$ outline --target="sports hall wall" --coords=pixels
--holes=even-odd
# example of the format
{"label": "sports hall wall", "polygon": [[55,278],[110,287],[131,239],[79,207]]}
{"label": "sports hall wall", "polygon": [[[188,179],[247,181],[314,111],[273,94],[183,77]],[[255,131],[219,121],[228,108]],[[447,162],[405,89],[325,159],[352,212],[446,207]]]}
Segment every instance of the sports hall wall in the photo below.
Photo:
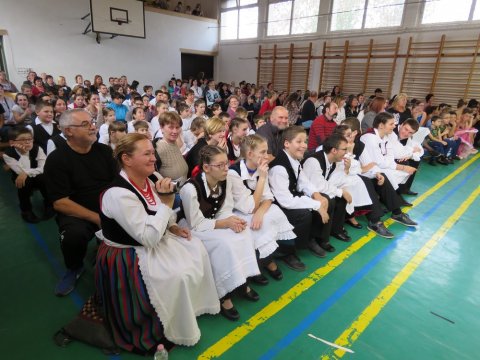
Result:
{"label": "sports hall wall", "polygon": [[181,70],[181,49],[203,52],[216,52],[218,43],[218,30],[216,19],[198,18],[186,15],[178,16],[164,12],[145,11],[146,39],[123,37],[117,37],[113,39],[106,35],[102,35],[101,43],[97,44],[92,33],[86,35],[82,34],[89,21],[80,19],[89,12],[89,1],[40,0],[34,1],[2,0],[0,15],[0,29],[7,31],[7,35],[3,36],[9,79],[18,85],[24,81],[26,69],[31,68],[39,72],[45,72],[54,76],[63,75],[67,77],[67,83],[72,84],[76,73],[80,73],[87,79],[92,79],[95,74],[101,74],[104,78],[110,76],[128,75],[130,81],[136,79],[142,84],[150,84],[156,87],[164,83],[174,74],[179,78]]}
{"label": "sports hall wall", "polygon": [[[473,45],[470,51],[470,55],[464,59],[442,59],[442,63],[450,61],[464,61],[467,68],[472,60],[476,42],[480,35],[480,26],[476,23],[445,23],[441,24],[416,26],[420,12],[417,3],[412,1],[406,9],[401,27],[393,29],[365,30],[338,32],[328,32],[328,18],[319,19],[318,33],[309,36],[273,37],[266,37],[266,15],[260,11],[260,24],[258,32],[260,38],[252,40],[220,41],[219,54],[217,59],[218,69],[217,78],[238,81],[256,82],[259,50],[259,45],[264,49],[272,49],[275,45],[279,48],[288,49],[290,45],[307,48],[312,42],[312,56],[321,57],[324,43],[330,46],[343,46],[347,40],[351,46],[368,45],[372,38],[374,44],[395,44],[400,37],[399,56],[396,62],[389,96],[398,93],[401,87],[404,70],[405,59],[401,57],[407,53],[410,37],[416,42],[440,42],[442,35],[446,35],[446,40],[472,40]],[[313,59],[310,65],[308,80],[308,88],[312,90],[319,89],[321,66],[321,59]],[[424,89],[429,87],[429,81],[425,80],[422,86],[418,85],[418,93],[425,94]],[[415,59],[415,61],[429,63],[434,67],[435,59]],[[323,78],[322,84],[329,83],[329,86],[320,86],[321,90],[331,90],[331,84]],[[322,9],[322,3],[328,5],[328,1],[320,3],[320,13],[327,13],[331,10],[327,8]],[[476,56],[477,66],[476,73],[480,68],[478,64],[479,56]],[[266,81],[259,80],[259,84],[266,85]],[[416,83],[420,84],[423,80],[418,77]],[[374,68],[376,60],[372,60],[372,65]],[[356,60],[363,63],[367,60]],[[275,87],[284,90],[282,86]],[[362,88],[356,88],[358,93]],[[298,88],[291,87],[290,91]],[[355,60],[346,60],[350,62],[355,62]]]}

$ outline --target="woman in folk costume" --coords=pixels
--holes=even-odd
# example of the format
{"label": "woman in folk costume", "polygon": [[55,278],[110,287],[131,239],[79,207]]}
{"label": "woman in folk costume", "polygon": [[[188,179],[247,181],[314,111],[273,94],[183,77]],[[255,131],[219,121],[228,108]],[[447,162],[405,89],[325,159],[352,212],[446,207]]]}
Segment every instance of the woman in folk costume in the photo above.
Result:
{"label": "woman in folk costume", "polygon": [[[270,256],[278,247],[277,240],[287,240],[296,238],[293,227],[279,207],[271,202],[275,201],[268,184],[268,148],[267,141],[259,135],[248,135],[240,145],[241,160],[230,166],[228,177],[231,181],[234,201],[235,214],[245,219],[252,230],[252,234],[258,254],[260,264],[275,280],[282,280],[283,274]],[[261,274],[251,279],[255,282],[265,286],[269,280]]]}
{"label": "woman in folk costume", "polygon": [[181,223],[186,221],[193,234],[202,240],[209,254],[218,295],[221,300],[221,314],[231,320],[239,320],[239,314],[233,305],[232,300],[233,291],[237,289],[242,296],[251,301],[259,301],[259,295],[247,285],[247,278],[260,274],[256,259],[254,243],[251,232],[245,220],[233,214],[234,202],[232,192],[232,182],[227,179],[229,162],[225,151],[217,146],[207,145],[200,150],[200,173],[186,182],[180,191],[185,219]]}
{"label": "woman in folk costume", "polygon": [[147,178],[154,172],[155,152],[151,142],[142,134],[133,133],[125,136],[117,145],[115,155],[122,169],[120,173],[111,185],[101,196],[101,229],[96,235],[102,242],[98,251],[96,266],[96,289],[102,300],[115,343],[122,349],[142,354],[153,352],[164,336],[174,344],[191,346],[197,343],[200,337],[200,332],[195,317],[207,313],[214,314],[219,312],[219,304],[207,252],[199,239],[192,236],[189,230],[178,226],[175,222],[175,214],[172,210],[173,196],[170,190],[173,186],[168,178],[162,179],[155,184]]}

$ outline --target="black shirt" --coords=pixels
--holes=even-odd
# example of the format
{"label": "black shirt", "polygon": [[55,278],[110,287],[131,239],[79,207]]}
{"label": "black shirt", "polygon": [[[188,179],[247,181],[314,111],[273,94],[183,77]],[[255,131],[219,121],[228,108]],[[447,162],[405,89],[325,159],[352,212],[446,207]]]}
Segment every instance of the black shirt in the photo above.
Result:
{"label": "black shirt", "polygon": [[110,147],[98,143],[94,143],[90,151],[86,154],[80,154],[71,149],[66,142],[50,154],[47,159],[45,164],[44,171],[47,189],[52,201],[55,201],[67,197],[71,200],[88,209],[95,212],[99,213],[99,196],[108,186],[119,172]]}

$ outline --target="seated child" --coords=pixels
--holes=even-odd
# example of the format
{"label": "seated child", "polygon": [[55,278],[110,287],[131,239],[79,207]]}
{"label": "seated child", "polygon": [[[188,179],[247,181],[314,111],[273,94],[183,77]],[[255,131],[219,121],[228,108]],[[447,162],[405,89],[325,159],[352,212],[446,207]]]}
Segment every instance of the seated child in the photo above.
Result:
{"label": "seated child", "polygon": [[305,129],[301,126],[290,126],[284,132],[284,148],[270,164],[269,177],[269,184],[278,206],[282,209],[290,223],[294,226],[294,231],[297,237],[294,241],[287,240],[279,244],[279,252],[283,254],[281,258],[288,267],[296,271],[303,271],[307,268],[297,255],[296,247],[301,248],[308,247],[313,254],[320,257],[324,257],[325,253],[319,245],[319,241],[327,251],[335,250],[328,242],[328,237],[323,237],[321,224],[329,223],[328,200],[319,193],[304,174],[300,163],[307,149]]}
{"label": "seated child", "polygon": [[40,221],[36,214],[32,211],[31,197],[35,189],[40,190],[44,200],[44,219],[48,219],[54,215],[54,211],[46,189],[43,172],[46,156],[42,148],[33,143],[33,136],[31,132],[28,128],[22,127],[20,128],[13,128],[9,130],[9,141],[10,147],[6,149],[3,155],[3,159],[10,169],[12,175],[12,179],[17,189],[17,193],[20,205],[21,215],[22,219],[29,223],[36,223]]}
{"label": "seated child", "polygon": [[249,125],[248,120],[236,117],[230,122],[229,131],[229,135],[226,140],[227,144],[227,149],[228,159],[232,162],[236,161],[240,156],[240,146],[243,139],[248,135]]}
{"label": "seated child", "polygon": [[113,123],[109,125],[108,132],[107,136],[103,136],[103,137],[99,139],[99,143],[101,143],[110,146],[114,151],[118,142],[118,141],[126,135],[126,124],[120,121],[114,121]]}
{"label": "seated child", "polygon": [[221,302],[221,314],[230,320],[238,320],[240,316],[232,302],[233,291],[238,289],[243,297],[250,301],[259,301],[259,295],[248,286],[247,279],[260,273],[256,259],[252,234],[245,220],[233,214],[232,182],[227,179],[229,162],[225,151],[217,146],[206,145],[200,152],[200,171],[198,175],[189,179],[180,190],[185,219],[180,221],[179,225],[186,223],[191,230],[193,236],[200,238],[204,244],[210,258],[217,292]]}
{"label": "seated child", "polygon": [[53,108],[50,103],[46,103],[40,100],[36,105],[36,109],[37,117],[41,123],[33,126],[34,141],[35,145],[40,146],[45,154],[47,151],[47,144],[49,139],[61,133],[57,126],[57,124],[53,122],[54,115]]}
{"label": "seated child", "polygon": [[445,135],[444,131],[442,128],[443,122],[441,116],[433,116],[431,119],[430,135],[429,133],[428,136],[429,140],[428,145],[440,154],[437,158],[433,157],[430,158],[430,165],[435,165],[434,161],[436,160],[439,164],[447,165],[452,162],[447,158],[452,151],[451,145],[448,144],[443,138]]}
{"label": "seated child", "polygon": [[[268,161],[267,152],[268,146],[266,141],[263,137],[256,135],[248,135],[241,144],[241,159],[230,167],[228,178],[232,183],[235,214],[246,220],[252,230],[252,234],[257,252],[260,267],[265,269],[275,280],[281,280],[283,275],[272,258],[272,254],[278,246],[277,241],[296,238],[293,228],[284,214],[277,205],[273,204],[274,199],[268,184]],[[261,274],[252,278],[254,282],[263,285],[268,284],[268,279]]]}
{"label": "seated child", "polygon": [[197,142],[199,138],[203,137],[204,133],[205,123],[206,123],[205,119],[201,117],[197,117],[191,122],[190,129],[184,132],[183,135],[186,148],[184,155],[188,153]]}

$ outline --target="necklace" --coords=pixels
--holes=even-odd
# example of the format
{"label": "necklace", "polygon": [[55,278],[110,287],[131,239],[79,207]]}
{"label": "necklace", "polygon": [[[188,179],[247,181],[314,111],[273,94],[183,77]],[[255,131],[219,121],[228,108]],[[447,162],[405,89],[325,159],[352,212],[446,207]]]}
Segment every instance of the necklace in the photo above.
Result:
{"label": "necklace", "polygon": [[149,205],[156,205],[156,201],[151,187],[149,182],[147,180],[146,183],[146,188],[145,190],[138,187],[136,183],[134,182],[129,178],[128,177],[129,180],[133,185],[140,193],[145,199]]}

